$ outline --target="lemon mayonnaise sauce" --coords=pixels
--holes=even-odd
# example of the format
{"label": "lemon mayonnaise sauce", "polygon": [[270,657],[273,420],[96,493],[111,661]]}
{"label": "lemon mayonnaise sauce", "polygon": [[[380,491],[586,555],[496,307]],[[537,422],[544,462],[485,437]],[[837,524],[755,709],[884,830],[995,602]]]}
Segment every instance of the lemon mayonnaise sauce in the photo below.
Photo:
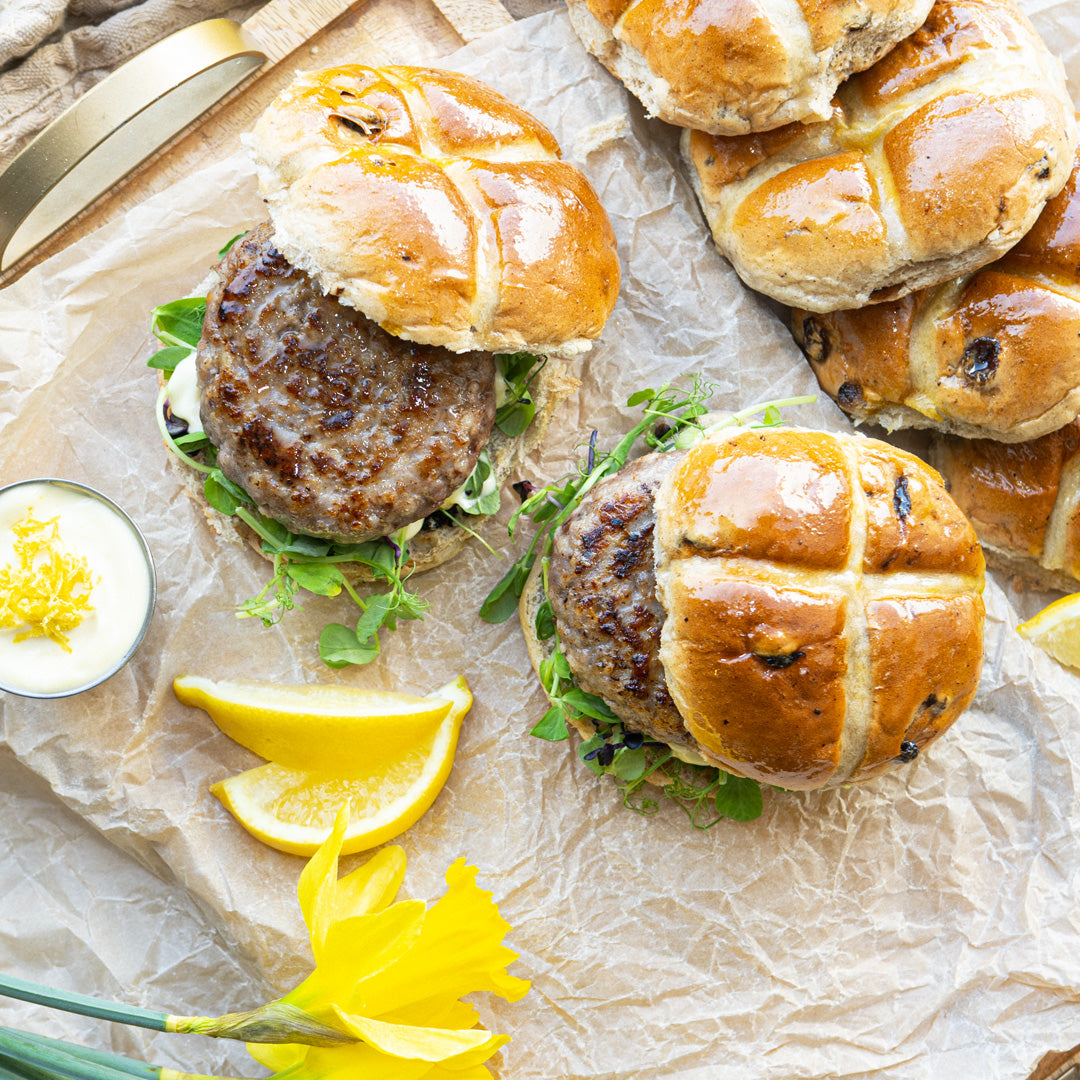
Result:
{"label": "lemon mayonnaise sauce", "polygon": [[[155,586],[151,559],[139,532],[121,511],[91,489],[61,481],[30,481],[0,489],[0,581],[6,594],[0,598],[0,621],[16,625],[0,625],[0,689],[31,696],[59,696],[95,685],[116,671],[128,659],[145,632],[152,609]],[[15,617],[21,600],[23,617]]]}

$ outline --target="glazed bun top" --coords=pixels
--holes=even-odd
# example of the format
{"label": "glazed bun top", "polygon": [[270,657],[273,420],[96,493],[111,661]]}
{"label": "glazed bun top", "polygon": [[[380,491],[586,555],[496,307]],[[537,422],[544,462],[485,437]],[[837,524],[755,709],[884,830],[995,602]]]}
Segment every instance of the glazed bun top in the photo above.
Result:
{"label": "glazed bun top", "polygon": [[972,438],[984,437],[1011,443],[1031,440],[1059,429],[1080,414],[1080,201],[1080,162],[1079,158],[1065,188],[1047,204],[1032,229],[1001,258],[978,271],[896,300],[852,310],[815,314],[793,309],[790,326],[822,387],[857,421],[870,420],[890,430],[899,427],[933,428]]}
{"label": "glazed bun top", "polygon": [[729,771],[786,788],[812,789],[867,779],[912,756],[955,721],[976,692],[982,661],[984,561],[973,529],[945,491],[938,473],[913,456],[873,439],[786,428],[713,435],[691,450],[666,477],[657,492],[655,545],[657,594],[666,611],[660,654],[671,696],[705,758]]}
{"label": "glazed bun top", "polygon": [[572,24],[588,49],[640,99],[651,114],[676,125],[728,136],[766,130],[794,121],[825,119],[831,111],[831,99],[841,80],[868,67],[921,25],[930,10],[932,0],[761,0],[720,4],[707,0],[567,0]]}
{"label": "glazed bun top", "polygon": [[795,124],[760,134],[726,138],[691,131],[683,137],[690,173],[716,244],[748,285],[790,306],[820,313],[888,300],[971,271],[999,257],[1030,229],[1046,202],[1063,188],[1072,169],[1078,130],[1060,61],[1050,53],[1013,0],[938,0],[925,24],[872,67],[840,86],[831,118],[821,124]]}
{"label": "glazed bun top", "polygon": [[562,159],[555,139],[543,125],[484,84],[458,73],[420,68],[347,66],[300,75],[267,109],[248,138],[281,253],[334,294],[398,337],[457,350],[527,351],[572,354],[587,349],[600,332],[617,299],[620,275],[613,230],[585,175]]}

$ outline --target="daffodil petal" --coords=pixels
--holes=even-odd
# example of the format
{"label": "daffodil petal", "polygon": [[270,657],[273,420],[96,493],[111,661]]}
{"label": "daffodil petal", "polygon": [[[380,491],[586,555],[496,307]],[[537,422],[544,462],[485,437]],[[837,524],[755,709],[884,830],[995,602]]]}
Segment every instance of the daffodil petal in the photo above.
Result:
{"label": "daffodil petal", "polygon": [[364,991],[365,980],[405,959],[418,943],[428,911],[422,901],[400,901],[378,914],[360,916],[336,922],[328,929],[320,962],[310,976],[282,999],[322,1020],[327,1020],[326,1005],[333,1002],[350,1011],[367,1011],[370,1007]]}
{"label": "daffodil petal", "polygon": [[349,821],[349,804],[347,800],[339,810],[329,837],[319,848],[304,867],[298,883],[298,893],[301,910],[310,934],[312,947],[318,961],[327,929],[331,925],[337,881],[338,858]]}
{"label": "daffodil petal", "polygon": [[347,1046],[331,1048],[307,1047],[307,1054],[299,1070],[292,1075],[292,1080],[427,1080],[433,1068],[429,1062],[391,1057],[362,1042]]}
{"label": "daffodil petal", "polygon": [[386,909],[393,901],[402,884],[406,868],[406,852],[399,846],[393,845],[382,849],[363,865],[340,879],[336,885],[335,908],[339,918],[378,913]]}
{"label": "daffodil petal", "polygon": [[466,1055],[470,1063],[484,1061],[509,1040],[509,1036],[492,1034],[484,1029],[458,1030],[391,1024],[344,1012],[340,1009],[334,1009],[341,1023],[351,1033],[382,1052],[394,1057],[440,1062]]}
{"label": "daffodil petal", "polygon": [[382,1003],[380,1010],[364,1009],[365,1015],[381,1017],[406,1011],[417,1001],[434,998],[450,1001],[475,991],[492,991],[510,1001],[516,1001],[529,990],[529,982],[509,975],[505,969],[518,955],[500,943],[511,927],[500,915],[489,893],[477,887],[475,881],[477,870],[459,859],[446,872],[448,891],[427,912],[420,936],[414,948],[398,962],[365,980],[357,988],[357,994],[369,1001]]}
{"label": "daffodil petal", "polygon": [[390,1013],[379,1012],[379,1018],[385,1022],[401,1024],[457,1029],[471,1028],[479,1024],[479,1015],[474,1007],[463,1001],[448,1000],[444,996],[411,1002],[405,1007]]}
{"label": "daffodil petal", "polygon": [[247,1043],[246,1047],[251,1056],[262,1065],[276,1073],[281,1072],[303,1061],[309,1047],[300,1045],[291,1044]]}
{"label": "daffodil petal", "polygon": [[454,1068],[452,1063],[436,1064],[428,1073],[424,1074],[424,1080],[493,1080],[492,1073],[482,1065],[470,1065],[460,1069]]}

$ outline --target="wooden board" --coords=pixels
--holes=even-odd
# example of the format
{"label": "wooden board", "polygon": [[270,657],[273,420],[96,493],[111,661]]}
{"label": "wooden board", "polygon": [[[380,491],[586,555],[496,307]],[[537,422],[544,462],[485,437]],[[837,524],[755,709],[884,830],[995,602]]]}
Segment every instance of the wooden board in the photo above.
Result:
{"label": "wooden board", "polygon": [[270,59],[249,81],[222,99],[185,131],[162,146],[127,178],[0,276],[0,287],[7,284],[55,253],[214,160],[234,152],[240,134],[249,129],[272,98],[290,82],[296,70],[346,63],[377,63],[434,64],[469,41],[513,21],[499,0],[302,0],[272,0],[243,24],[258,40]]}

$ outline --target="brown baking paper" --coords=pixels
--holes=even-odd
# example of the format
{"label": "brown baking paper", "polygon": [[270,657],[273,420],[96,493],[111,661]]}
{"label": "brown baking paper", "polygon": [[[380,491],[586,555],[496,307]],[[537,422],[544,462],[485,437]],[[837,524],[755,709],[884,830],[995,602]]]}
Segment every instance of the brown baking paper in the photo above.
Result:
{"label": "brown baking paper", "polygon": [[[218,542],[168,470],[153,418],[156,378],[146,367],[149,309],[186,293],[204,276],[222,242],[261,217],[251,170],[242,152],[179,184],[41,266],[0,294],[0,480],[56,474],[100,487],[141,525],[158,565],[159,599],[152,627],[135,661],[100,688],[61,702],[0,699],[8,756],[0,759],[0,777],[37,773],[60,799],[46,804],[59,825],[44,837],[34,823],[40,792],[15,802],[4,831],[21,873],[95,904],[103,884],[91,865],[68,857],[69,844],[121,862],[128,876],[107,887],[140,914],[127,925],[112,911],[106,948],[97,925],[68,918],[63,929],[77,943],[68,972],[38,942],[61,911],[6,910],[1,948],[18,972],[180,1012],[211,1009],[217,987],[225,1009],[268,985],[289,988],[311,963],[294,893],[302,862],[253,841],[206,790],[208,784],[257,762],[198,711],[178,706],[169,685],[176,674],[360,684],[426,692],[463,673],[475,694],[449,781],[430,812],[400,839],[409,857],[406,893],[429,899],[441,894],[444,868],[465,854],[512,924],[517,974],[534,980],[530,995],[513,1006],[481,996],[484,1023],[513,1036],[498,1072],[508,1078],[671,1076],[680,1080],[761,1077],[1024,1077],[1042,1052],[1080,1042],[1077,782],[1080,682],[1019,639],[1013,626],[1049,597],[988,583],[987,659],[977,700],[950,734],[913,765],[856,790],[796,794],[767,791],[761,820],[694,831],[673,804],[647,819],[623,807],[615,787],[588,772],[568,744],[547,744],[527,735],[546,707],[515,622],[493,627],[477,619],[480,602],[519,551],[496,526],[485,534],[503,560],[474,544],[455,562],[413,582],[432,605],[428,617],[384,636],[384,656],[371,667],[329,673],[314,649],[320,626],[352,615],[347,604],[313,597],[272,630],[234,616],[234,605],[260,589],[268,568],[250,551]],[[625,280],[620,300],[600,342],[581,364],[582,392],[563,408],[527,479],[556,479],[594,428],[609,446],[639,417],[623,404],[632,391],[697,371],[717,384],[716,406],[727,408],[816,389],[808,368],[773,309],[743,287],[712,246],[677,162],[675,131],[651,120],[579,45],[561,11],[520,22],[449,58],[447,65],[482,77],[545,120],[594,183],[616,227]],[[1066,2],[1033,8],[1038,27],[1080,80],[1080,11]],[[161,923],[149,917],[167,898],[184,908],[190,955],[163,952]],[[849,422],[826,400],[790,413],[793,423],[842,431]],[[86,822],[143,865],[137,866],[82,827]],[[221,1050],[210,1048],[198,1071],[221,1068]]]}

